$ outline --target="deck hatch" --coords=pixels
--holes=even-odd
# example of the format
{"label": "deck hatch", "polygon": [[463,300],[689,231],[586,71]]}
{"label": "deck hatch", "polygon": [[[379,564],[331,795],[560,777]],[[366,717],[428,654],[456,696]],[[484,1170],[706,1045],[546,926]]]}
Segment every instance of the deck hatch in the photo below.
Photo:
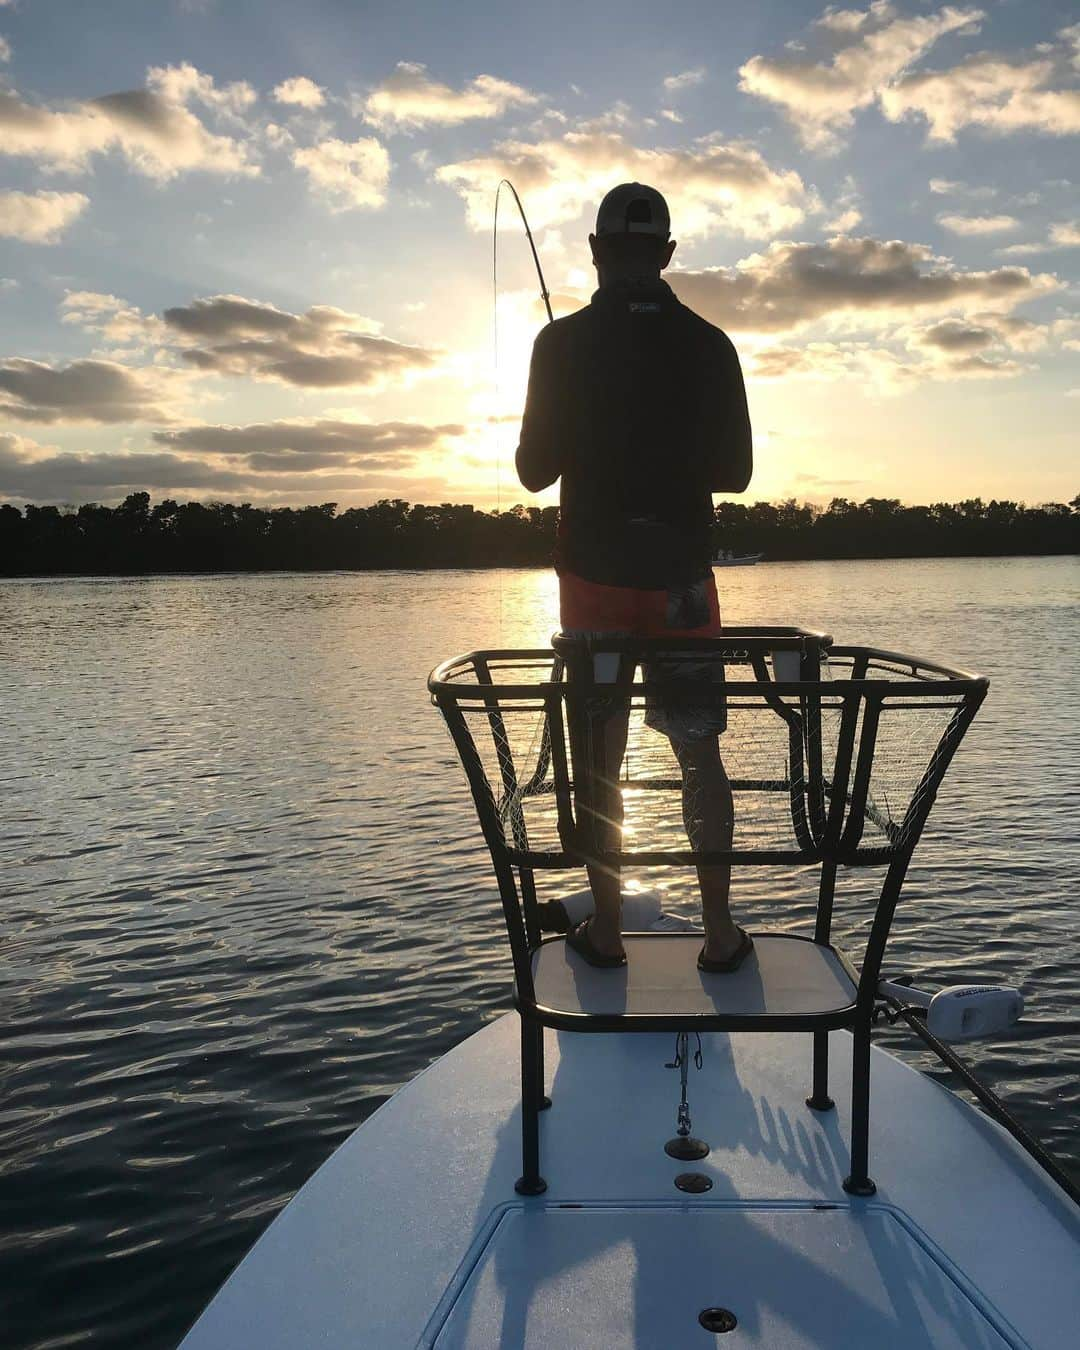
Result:
{"label": "deck hatch", "polygon": [[702,1309],[723,1307],[737,1319],[731,1345],[787,1350],[990,1350],[1022,1344],[1004,1336],[943,1268],[887,1210],[702,1207],[681,1208],[520,1208],[509,1210],[493,1232],[435,1340],[436,1350],[486,1350],[495,1345],[531,1350],[654,1350],[706,1350],[711,1341],[699,1318]]}

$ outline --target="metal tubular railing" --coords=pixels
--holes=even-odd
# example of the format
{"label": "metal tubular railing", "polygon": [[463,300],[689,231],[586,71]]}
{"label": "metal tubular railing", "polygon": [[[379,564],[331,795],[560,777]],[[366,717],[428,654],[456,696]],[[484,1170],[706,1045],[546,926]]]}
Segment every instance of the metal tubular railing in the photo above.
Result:
{"label": "metal tubular railing", "polygon": [[[790,838],[747,849],[736,841],[729,850],[695,854],[681,847],[619,849],[620,861],[654,865],[728,861],[764,865],[818,861],[834,855],[850,865],[882,863],[923,824],[922,800],[931,799],[955,738],[972,718],[987,686],[977,675],[870,648],[833,648],[829,655],[832,667],[848,665],[850,680],[781,681],[767,678],[765,654],[794,644],[791,636],[742,636],[721,642],[685,641],[687,656],[710,655],[730,666],[749,665],[754,680],[726,680],[722,688],[686,683],[681,697],[706,705],[724,700],[734,713],[770,709],[787,726],[788,760],[782,775],[731,775],[731,787],[738,793],[783,793],[789,798]],[[480,651],[445,663],[431,675],[432,700],[444,708],[451,702],[466,714],[483,707],[498,769],[497,805],[515,863],[547,868],[578,863],[577,851],[529,841],[526,805],[530,799],[552,794],[557,801],[562,839],[573,837],[573,767],[566,764],[565,728],[576,715],[588,720],[587,702],[601,686],[595,681],[567,679],[558,657],[549,648],[516,652]],[[944,730],[899,821],[883,810],[869,792],[877,765],[875,733],[883,709],[946,710],[952,702],[953,724]],[[512,712],[543,706],[539,753],[523,770],[516,762],[505,722]],[[626,683],[616,694],[637,703],[671,695],[671,685],[646,680]],[[631,785],[641,791],[668,792],[679,789],[682,780],[675,774],[637,775]],[[840,715],[835,747],[827,754],[822,727],[824,708]],[[506,680],[525,668],[542,677],[529,684]],[[646,659],[657,644],[621,644]],[[593,652],[617,651],[619,643],[596,644]],[[868,678],[875,661],[889,678]],[[866,825],[873,826],[878,838],[864,841]],[[563,722],[558,738],[552,733],[555,719]]]}
{"label": "metal tubular railing", "polygon": [[[536,1113],[543,1106],[540,1024],[590,1030],[667,1030],[671,1016],[597,1017],[546,1010],[537,1004],[532,961],[541,944],[534,871],[596,866],[819,865],[821,872],[813,942],[829,948],[837,866],[887,866],[850,1008],[785,1018],[708,1016],[694,1027],[814,1030],[812,1107],[827,1110],[828,1028],[847,1025],[853,1030],[852,1167],[844,1187],[859,1195],[874,1191],[868,1174],[869,1038],[881,965],[909,863],[950,762],[986,694],[987,681],[978,675],[882,649],[834,646],[827,635],[792,629],[728,629],[720,639],[679,639],[677,647],[651,640],[601,639],[588,643],[555,638],[553,648],[475,651],[440,664],[427,682],[460,755],[498,882],[513,960],[516,1004],[523,1018],[524,1192],[540,1189]],[[717,710],[723,703],[728,729],[719,738],[722,759],[749,763],[728,777],[732,791],[757,803],[755,810],[736,811],[736,832],[728,849],[673,847],[667,837],[632,846],[599,818],[608,793],[632,789],[657,795],[647,823],[661,818],[662,794],[682,793],[683,775],[648,764],[612,783],[618,768],[607,765],[604,720],[615,708],[649,709],[662,700],[675,707]],[[887,715],[891,734],[899,717],[923,728],[922,737],[883,751],[882,728]],[[787,673],[783,653],[797,653],[800,679],[779,678]],[[675,660],[697,674],[657,678]],[[596,662],[615,664],[615,679],[600,678]],[[632,678],[643,662],[651,673],[645,680]],[[529,737],[515,740],[515,729],[524,720]]]}

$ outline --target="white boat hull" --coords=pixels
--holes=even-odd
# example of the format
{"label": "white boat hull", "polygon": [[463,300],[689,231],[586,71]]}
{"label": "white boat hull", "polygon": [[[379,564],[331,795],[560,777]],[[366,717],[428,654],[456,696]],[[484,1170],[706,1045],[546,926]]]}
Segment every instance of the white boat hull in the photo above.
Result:
{"label": "white boat hull", "polygon": [[[546,1034],[547,1079],[554,1106],[541,1117],[542,1170],[549,1188],[540,1198],[519,1198],[518,1018],[509,1014],[469,1038],[398,1093],[344,1143],[270,1226],[183,1342],[183,1350],[253,1350],[535,1347],[545,1350],[687,1350],[712,1344],[697,1317],[706,1306],[727,1307],[739,1322],[730,1344],[781,1350],[905,1350],[1016,1346],[1064,1350],[1080,1325],[1080,1213],[1002,1129],[944,1089],[879,1049],[873,1052],[871,1169],[878,1191],[870,1200],[847,1196],[841,1186],[848,1162],[849,1033],[833,1032],[831,1088],[839,1109],[820,1115],[807,1108],[811,1038],[807,1035],[712,1034],[704,1037],[704,1071],[689,1076],[694,1132],[712,1147],[702,1162],[678,1163],[662,1151],[674,1128],[679,1076],[666,1068],[673,1036]],[[683,1171],[703,1173],[714,1185],[703,1195],[687,1195],[673,1185]]]}

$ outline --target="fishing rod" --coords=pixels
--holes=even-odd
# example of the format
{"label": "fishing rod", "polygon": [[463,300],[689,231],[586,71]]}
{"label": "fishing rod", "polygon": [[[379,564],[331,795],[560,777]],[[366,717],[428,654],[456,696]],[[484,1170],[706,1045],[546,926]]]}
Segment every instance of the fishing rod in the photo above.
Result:
{"label": "fishing rod", "polygon": [[550,301],[550,297],[533,237],[521,199],[516,189],[510,180],[503,178],[498,184],[495,195],[493,233],[493,286],[497,304],[497,269],[498,217],[500,193],[503,187],[509,188],[519,211],[536,269],[539,281],[541,294],[546,308],[549,323],[554,321]]}

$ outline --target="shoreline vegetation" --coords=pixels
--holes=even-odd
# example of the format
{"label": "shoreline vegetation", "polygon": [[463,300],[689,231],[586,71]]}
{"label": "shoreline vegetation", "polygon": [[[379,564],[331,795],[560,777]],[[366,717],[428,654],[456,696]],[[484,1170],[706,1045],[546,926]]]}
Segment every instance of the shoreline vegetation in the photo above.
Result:
{"label": "shoreline vegetation", "polygon": [[[91,503],[74,508],[0,505],[0,576],[91,575],[198,572],[407,569],[550,566],[558,518],[558,508],[514,506],[504,511],[484,511],[467,504],[415,505],[396,498],[338,512],[336,503],[298,507],[257,507],[247,503],[152,501],[147,492],[136,492],[114,508]],[[870,498],[860,503],[835,497],[827,508],[795,502],[719,503],[715,508],[714,555],[723,548],[737,555],[760,552],[773,561],[980,556],[1080,554],[1080,494],[1068,502],[1029,506],[1011,501],[967,501],[908,507],[896,499]]]}

